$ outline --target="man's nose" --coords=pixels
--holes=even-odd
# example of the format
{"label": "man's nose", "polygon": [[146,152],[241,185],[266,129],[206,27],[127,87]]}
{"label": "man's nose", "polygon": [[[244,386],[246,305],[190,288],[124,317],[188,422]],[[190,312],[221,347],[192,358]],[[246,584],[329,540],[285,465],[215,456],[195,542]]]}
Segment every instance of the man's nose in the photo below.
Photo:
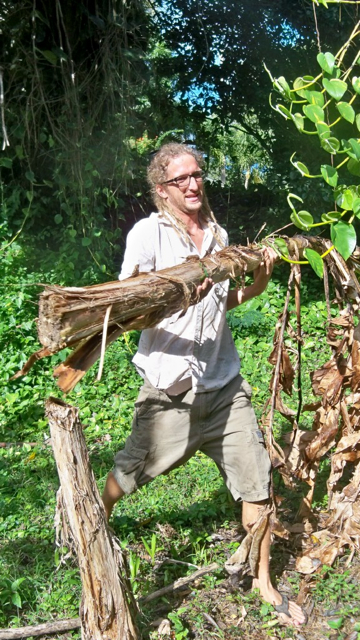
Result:
{"label": "man's nose", "polygon": [[193,175],[189,176],[189,183],[188,188],[194,189],[194,186],[197,191],[199,187],[199,186],[197,181]]}

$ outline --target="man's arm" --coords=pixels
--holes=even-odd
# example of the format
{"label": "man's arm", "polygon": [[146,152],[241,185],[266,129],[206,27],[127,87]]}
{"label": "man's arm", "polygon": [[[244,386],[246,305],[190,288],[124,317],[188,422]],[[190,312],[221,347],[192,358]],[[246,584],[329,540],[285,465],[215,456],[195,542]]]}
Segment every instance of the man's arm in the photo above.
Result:
{"label": "man's arm", "polygon": [[266,288],[271,277],[274,265],[277,255],[273,249],[266,247],[263,251],[264,260],[254,272],[254,282],[243,289],[238,289],[230,290],[227,299],[227,310],[230,310],[243,303],[261,294]]}
{"label": "man's arm", "polygon": [[121,280],[135,275],[136,271],[145,272],[149,272],[155,270],[154,234],[155,227],[149,218],[145,218],[134,225],[127,235],[126,248],[119,278]]}

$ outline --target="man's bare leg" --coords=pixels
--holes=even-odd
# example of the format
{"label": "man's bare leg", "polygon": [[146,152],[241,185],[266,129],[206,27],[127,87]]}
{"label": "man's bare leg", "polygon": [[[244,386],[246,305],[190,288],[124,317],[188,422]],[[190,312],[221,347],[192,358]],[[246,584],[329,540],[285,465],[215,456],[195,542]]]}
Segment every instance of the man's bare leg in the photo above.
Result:
{"label": "man's bare leg", "polygon": [[108,475],[103,493],[102,498],[104,504],[107,520],[109,521],[114,505],[124,496],[124,492],[118,484],[112,472],[111,471]]}
{"label": "man's bare leg", "polygon": [[[260,545],[260,553],[257,574],[253,581],[253,588],[258,588],[261,596],[265,601],[273,605],[279,605],[282,601],[282,596],[271,583],[269,563],[270,561],[270,528],[269,521]],[[254,503],[243,502],[243,514],[242,518],[244,528],[248,531],[258,518],[261,511],[266,503],[266,501]],[[306,617],[300,606],[293,601],[289,601],[289,611],[291,618],[283,613],[278,613],[281,620],[288,624],[292,624],[298,626],[306,622]]]}

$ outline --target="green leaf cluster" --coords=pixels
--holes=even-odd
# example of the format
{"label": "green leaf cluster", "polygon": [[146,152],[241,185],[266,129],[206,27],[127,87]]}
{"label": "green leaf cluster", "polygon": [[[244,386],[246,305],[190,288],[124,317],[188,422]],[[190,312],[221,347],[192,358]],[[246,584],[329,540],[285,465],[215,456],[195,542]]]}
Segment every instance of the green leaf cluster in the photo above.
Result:
{"label": "green leaf cluster", "polygon": [[[305,74],[296,78],[292,83],[288,83],[284,76],[275,79],[269,74],[278,97],[275,102],[270,98],[271,107],[292,123],[301,134],[318,137],[320,154],[324,154],[324,160],[314,172],[309,168],[313,163],[310,157],[301,161],[295,158],[297,151],[293,153],[290,162],[301,175],[308,179],[321,179],[331,188],[334,205],[333,210],[316,216],[304,209],[298,210],[293,200],[303,203],[302,198],[290,193],[287,199],[291,210],[290,219],[295,226],[305,232],[312,232],[315,227],[330,226],[330,239],[336,249],[346,261],[353,251],[357,243],[355,221],[360,215],[360,188],[353,176],[360,179],[360,141],[359,137],[360,117],[360,79],[354,70],[355,60],[349,63],[349,68],[344,70],[344,60],[350,44],[359,36],[355,30],[348,40],[336,55],[329,51],[317,54],[318,75]],[[307,249],[306,258],[319,276],[323,274],[322,257]]]}

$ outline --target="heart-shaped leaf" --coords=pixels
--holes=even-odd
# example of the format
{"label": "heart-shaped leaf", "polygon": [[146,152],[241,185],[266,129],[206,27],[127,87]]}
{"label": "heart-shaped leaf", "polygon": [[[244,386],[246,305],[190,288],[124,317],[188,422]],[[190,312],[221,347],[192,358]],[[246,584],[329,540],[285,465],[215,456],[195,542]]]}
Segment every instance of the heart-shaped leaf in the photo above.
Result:
{"label": "heart-shaped leaf", "polygon": [[360,198],[355,198],[353,202],[353,204],[352,209],[357,217],[359,217],[360,213]]}
{"label": "heart-shaped leaf", "polygon": [[343,118],[352,124],[354,123],[355,119],[355,112],[353,108],[349,103],[345,102],[338,102],[336,106],[342,118]]}
{"label": "heart-shaped leaf", "polygon": [[333,211],[329,212],[322,214],[321,218],[323,222],[336,222],[340,219],[342,215],[341,212],[337,211]]}
{"label": "heart-shaped leaf", "polygon": [[352,210],[354,201],[357,197],[357,195],[352,189],[348,188],[340,187],[335,193],[336,204],[345,210]]}
{"label": "heart-shaped leaf", "polygon": [[360,78],[355,76],[352,79],[352,85],[356,93],[360,94]]}
{"label": "heart-shaped leaf", "polygon": [[319,53],[317,56],[317,60],[321,68],[327,73],[331,75],[333,71],[335,64],[335,57],[329,52],[324,53]]}
{"label": "heart-shaped leaf", "polygon": [[355,176],[360,177],[360,163],[359,161],[352,158],[350,158],[347,164],[347,168],[350,173]]}
{"label": "heart-shaped leaf", "polygon": [[291,114],[292,120],[293,120],[295,125],[300,132],[302,132],[304,129],[304,117],[299,113],[294,113],[296,114]]}
{"label": "heart-shaped leaf", "polygon": [[287,98],[291,99],[291,95],[290,88],[285,78],[286,77],[280,76],[282,77],[276,78],[274,80],[274,88],[276,88],[281,94],[286,95]]}
{"label": "heart-shaped leaf", "polygon": [[347,89],[347,85],[344,81],[337,79],[329,79],[323,78],[322,82],[324,87],[328,94],[332,97],[337,101],[341,99],[345,93]]}
{"label": "heart-shaped leaf", "polygon": [[346,261],[349,258],[356,246],[356,232],[352,224],[347,223],[342,220],[335,224],[331,226],[331,236],[333,243],[335,247]]}
{"label": "heart-shaped leaf", "polygon": [[318,132],[318,134],[321,140],[324,139],[331,137],[331,131],[329,127],[326,123],[322,122],[317,122],[316,124],[316,128]]}
{"label": "heart-shaped leaf", "polygon": [[[348,142],[350,145],[354,155],[353,158],[355,155],[355,160],[360,160],[360,145],[358,141],[354,138],[350,138],[348,141]],[[348,149],[346,149],[346,150],[349,156]]]}
{"label": "heart-shaped leaf", "polygon": [[322,108],[315,104],[310,104],[312,105],[305,105],[303,108],[304,113],[306,117],[310,120],[315,123],[324,121],[324,112]]}
{"label": "heart-shaped leaf", "polygon": [[304,254],[306,258],[317,275],[321,278],[323,277],[323,261],[320,255],[315,251],[311,249],[307,248],[306,248],[304,252]]}
{"label": "heart-shaped leaf", "polygon": [[312,215],[308,212],[303,210],[298,212],[297,213],[294,209],[290,217],[290,218],[294,225],[302,230],[306,231],[310,229],[313,224],[313,219]]}
{"label": "heart-shaped leaf", "polygon": [[323,149],[331,154],[336,154],[337,152],[340,148],[340,143],[338,139],[334,137],[331,137],[327,138],[321,139],[321,145]]}
{"label": "heart-shaped leaf", "polygon": [[275,238],[274,242],[276,246],[276,247],[282,255],[288,256],[290,254],[289,253],[286,241],[282,238]]}
{"label": "heart-shaped leaf", "polygon": [[276,104],[276,110],[280,112],[286,119],[291,118],[291,114],[289,110],[284,106],[282,104],[278,104],[277,106]]}
{"label": "heart-shaped leaf", "polygon": [[309,173],[309,171],[307,167],[304,163],[300,162],[295,162],[294,165],[302,175],[308,175]]}
{"label": "heart-shaped leaf", "polygon": [[309,84],[315,79],[311,76],[303,76],[305,77],[300,77],[296,78],[293,84],[293,88],[296,92],[301,98],[306,98],[306,94],[305,92],[307,89],[302,89],[302,87],[306,87],[308,88]]}
{"label": "heart-shaped leaf", "polygon": [[330,186],[335,187],[337,186],[338,178],[338,174],[335,168],[329,165],[322,165],[321,168],[321,173],[324,179]]}
{"label": "heart-shaped leaf", "polygon": [[323,93],[313,90],[306,90],[304,91],[306,100],[311,104],[318,105],[316,106],[323,107],[325,103],[325,99]]}

